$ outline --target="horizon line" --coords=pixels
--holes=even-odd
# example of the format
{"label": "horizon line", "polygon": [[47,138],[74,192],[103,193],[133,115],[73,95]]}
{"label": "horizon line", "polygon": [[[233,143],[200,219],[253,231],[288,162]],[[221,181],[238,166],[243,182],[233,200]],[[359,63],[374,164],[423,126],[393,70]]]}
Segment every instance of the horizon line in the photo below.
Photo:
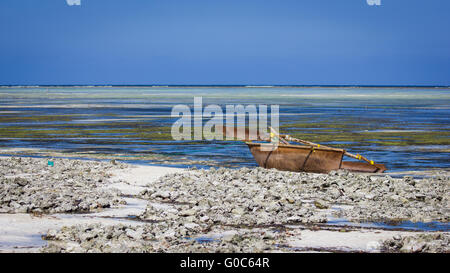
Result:
{"label": "horizon line", "polygon": [[64,84],[52,85],[54,84],[35,85],[31,84],[27,85],[16,84],[6,85],[1,85],[0,83],[0,88],[11,87],[33,88],[46,87],[79,87],[83,88],[90,87],[153,87],[157,88],[184,87],[229,87],[256,88],[264,88],[287,87],[342,87],[365,88],[389,88],[393,87],[398,88],[450,88],[450,85],[349,85],[345,84],[341,85],[308,85],[274,84],[276,85],[268,84],[220,84],[216,85],[204,84],[111,84]]}

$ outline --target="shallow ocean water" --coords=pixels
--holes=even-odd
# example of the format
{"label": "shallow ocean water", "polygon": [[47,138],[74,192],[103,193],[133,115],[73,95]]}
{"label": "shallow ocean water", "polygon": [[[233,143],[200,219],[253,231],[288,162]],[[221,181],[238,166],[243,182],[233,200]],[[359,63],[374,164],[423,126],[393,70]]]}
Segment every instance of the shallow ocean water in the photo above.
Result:
{"label": "shallow ocean water", "polygon": [[216,104],[225,109],[226,104],[276,104],[280,106],[280,132],[324,144],[344,148],[353,153],[359,153],[377,162],[386,164],[390,171],[426,170],[436,168],[450,168],[450,88],[350,88],[298,87],[130,87],[0,87],[0,154],[13,154],[22,149],[21,153],[37,156],[70,156],[84,158],[115,158],[131,163],[205,167],[214,166],[237,167],[252,167],[256,165],[246,145],[237,141],[173,141],[170,136],[170,127],[177,118],[170,118],[172,107],[178,104],[187,104],[192,109],[194,96],[203,97],[203,105]]}

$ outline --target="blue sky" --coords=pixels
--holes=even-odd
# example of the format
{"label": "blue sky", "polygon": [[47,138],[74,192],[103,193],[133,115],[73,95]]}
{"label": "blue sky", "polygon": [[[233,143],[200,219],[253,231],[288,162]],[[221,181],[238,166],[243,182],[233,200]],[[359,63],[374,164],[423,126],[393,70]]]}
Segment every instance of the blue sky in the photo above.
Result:
{"label": "blue sky", "polygon": [[368,6],[365,0],[127,0],[81,0],[81,6],[68,6],[65,0],[1,0],[0,5],[0,84],[235,84],[364,85],[450,85],[450,0],[381,0],[382,6]]}

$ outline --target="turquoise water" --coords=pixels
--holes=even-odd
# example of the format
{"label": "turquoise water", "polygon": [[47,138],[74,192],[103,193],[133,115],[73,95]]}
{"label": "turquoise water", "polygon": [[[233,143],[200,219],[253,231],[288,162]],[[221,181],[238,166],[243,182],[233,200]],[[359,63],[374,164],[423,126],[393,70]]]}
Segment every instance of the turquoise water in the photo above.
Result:
{"label": "turquoise water", "polygon": [[116,158],[135,163],[206,167],[211,166],[239,167],[256,165],[245,144],[235,141],[175,141],[169,138],[170,127],[176,119],[170,117],[172,106],[179,104],[188,104],[192,110],[194,96],[202,96],[204,105],[217,104],[224,109],[226,104],[280,104],[280,131],[328,145],[344,148],[353,153],[360,153],[377,162],[385,163],[390,171],[423,170],[434,168],[450,168],[450,88],[335,88],[313,87],[166,87],[43,87],[27,88],[9,87],[0,89],[0,149],[2,154],[14,154],[18,148],[28,149],[28,153],[42,155],[55,152],[85,157],[99,155]]}

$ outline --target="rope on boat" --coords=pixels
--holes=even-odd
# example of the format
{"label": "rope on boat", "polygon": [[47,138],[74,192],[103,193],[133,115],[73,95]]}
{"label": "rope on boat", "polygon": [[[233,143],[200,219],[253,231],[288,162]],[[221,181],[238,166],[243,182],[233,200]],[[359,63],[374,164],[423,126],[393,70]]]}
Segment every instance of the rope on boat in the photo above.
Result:
{"label": "rope on boat", "polygon": [[[315,147],[319,148],[319,147],[332,149],[334,148],[323,145],[318,144],[308,141],[295,138],[292,137],[288,135],[284,135],[278,134],[278,132],[271,127],[270,128],[271,132],[272,132],[278,136],[280,140],[282,140],[284,144],[288,144],[286,140],[294,142],[302,143],[303,144],[312,146],[313,148]],[[352,158],[367,162],[372,165],[376,163],[372,160],[370,160],[363,156],[359,154],[355,155],[344,150],[344,155],[348,156]]]}
{"label": "rope on boat", "polygon": [[271,131],[270,135],[272,139],[274,135],[275,136],[282,142],[287,145],[289,144],[288,141],[285,140],[276,130],[271,127],[269,127]]}

